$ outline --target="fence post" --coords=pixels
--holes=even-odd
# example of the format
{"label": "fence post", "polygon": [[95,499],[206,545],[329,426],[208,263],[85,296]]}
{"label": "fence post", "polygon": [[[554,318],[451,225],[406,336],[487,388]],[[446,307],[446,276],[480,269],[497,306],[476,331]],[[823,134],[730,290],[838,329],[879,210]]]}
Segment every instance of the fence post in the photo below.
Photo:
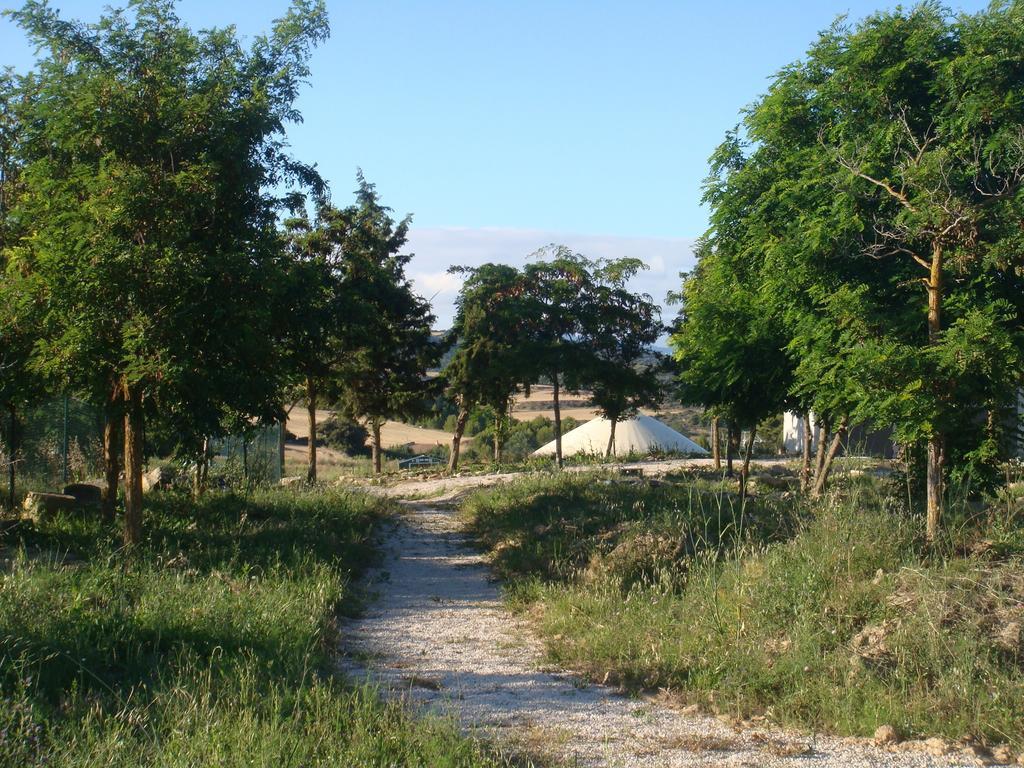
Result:
{"label": "fence post", "polygon": [[69,463],[68,459],[69,451],[69,399],[67,395],[63,396],[63,462],[62,467],[63,483],[66,485],[69,479]]}

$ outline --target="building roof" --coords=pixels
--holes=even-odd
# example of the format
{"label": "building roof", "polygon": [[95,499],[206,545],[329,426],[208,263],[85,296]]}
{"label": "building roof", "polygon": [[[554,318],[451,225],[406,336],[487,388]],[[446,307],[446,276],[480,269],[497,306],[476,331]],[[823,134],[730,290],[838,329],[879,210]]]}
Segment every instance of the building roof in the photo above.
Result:
{"label": "building roof", "polygon": [[[631,454],[647,454],[656,450],[692,454],[707,455],[706,450],[685,436],[652,417],[643,415],[617,423],[614,452],[617,457]],[[562,436],[562,455],[588,454],[605,455],[611,427],[610,421],[603,417],[593,419]],[[556,442],[552,441],[533,452],[535,456],[554,455]]]}

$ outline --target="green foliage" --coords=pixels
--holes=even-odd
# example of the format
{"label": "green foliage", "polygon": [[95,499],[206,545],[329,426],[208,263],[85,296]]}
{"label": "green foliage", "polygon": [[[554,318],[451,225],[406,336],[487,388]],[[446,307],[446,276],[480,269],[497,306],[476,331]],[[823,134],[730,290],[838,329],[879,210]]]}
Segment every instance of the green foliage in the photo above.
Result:
{"label": "green foliage", "polygon": [[686,404],[701,404],[738,426],[754,426],[772,413],[782,409],[791,377],[790,365],[784,353],[785,339],[781,326],[767,308],[748,272],[756,268],[735,252],[738,246],[725,240],[705,239],[698,247],[698,266],[685,279],[679,299],[682,305],[670,339],[678,368],[678,397]]}
{"label": "green foliage", "polygon": [[476,406],[487,406],[502,413],[508,412],[511,399],[518,385],[531,383],[526,363],[526,339],[524,332],[528,309],[523,290],[521,271],[510,265],[485,264],[477,268],[453,267],[448,271],[463,277],[463,285],[456,300],[456,316],[447,342],[455,349],[442,374],[448,396],[462,410],[468,414]]}
{"label": "green foliage", "polygon": [[[448,341],[456,347],[443,373],[449,398],[456,403],[461,413],[450,424],[455,432],[470,419],[475,406],[489,407],[496,418],[491,431],[497,450],[514,431],[522,439],[521,428],[512,424],[508,415],[515,392],[541,380],[551,382],[559,391],[591,388],[596,408],[613,420],[625,419],[644,406],[656,404],[662,395],[651,346],[662,330],[658,308],[649,296],[630,292],[625,285],[644,265],[634,258],[592,261],[564,246],[552,245],[535,252],[522,270],[506,265],[487,264],[476,268],[455,267],[451,271],[465,278],[457,303],[457,315]],[[516,454],[525,449],[525,440],[517,439]]]}
{"label": "green foliage", "polygon": [[293,103],[312,46],[328,35],[323,3],[300,3],[275,25],[274,33],[243,50],[231,30],[191,31],[177,19],[171,1],[153,0],[134,4],[129,13],[112,13],[93,25],[63,22],[46,4],[31,2],[9,15],[45,53],[22,85],[25,132],[19,146],[25,190],[14,216],[34,222],[32,232],[7,250],[11,265],[22,278],[17,288],[44,307],[33,363],[42,372],[103,400],[114,384],[137,389],[167,417],[185,426],[216,432],[225,406],[249,416],[276,416],[277,359],[272,330],[272,286],[277,282],[275,212],[281,202],[267,191],[280,184],[319,181],[282,152],[284,122],[297,119]]}
{"label": "green foliage", "polygon": [[369,433],[365,426],[357,422],[333,415],[319,427],[319,436],[328,447],[341,451],[350,456],[359,456],[367,453],[366,441],[369,437]]}
{"label": "green foliage", "polygon": [[[539,416],[529,421],[509,420],[504,426],[501,438],[503,442],[503,462],[512,463],[522,462],[528,460],[532,452],[554,439],[554,425],[552,420],[543,416]],[[467,427],[467,433],[474,435],[474,442],[466,454],[471,461],[490,464],[493,460],[493,445],[495,426],[494,413],[490,408],[476,409],[470,417],[470,426],[479,426],[476,430],[471,432]],[[568,432],[580,425],[573,417],[565,417],[562,421],[562,430]],[[474,424],[475,418],[479,420]]]}
{"label": "green foliage", "polygon": [[489,755],[478,743],[462,739],[452,724],[432,719],[413,721],[398,704],[381,704],[374,691],[348,688],[333,672],[336,609],[353,610],[359,603],[346,584],[372,557],[369,538],[373,523],[384,510],[379,499],[339,491],[282,489],[257,493],[247,498],[210,492],[197,507],[183,495],[156,495],[146,540],[127,560],[111,531],[90,520],[60,516],[25,536],[0,587],[0,689],[4,702],[0,719],[0,765],[160,766],[246,765],[267,760],[283,766],[330,765],[497,766],[505,762]]}
{"label": "green foliage", "polygon": [[660,355],[650,349],[664,329],[660,321],[660,309],[649,295],[632,292],[626,286],[627,281],[647,266],[634,258],[599,262],[594,271],[593,294],[584,298],[584,344],[591,355],[590,370],[586,376],[594,405],[600,415],[615,423],[635,416],[640,408],[659,406],[663,394],[660,374],[664,366]]}
{"label": "green foliage", "polygon": [[508,594],[515,604],[531,608],[554,662],[638,687],[675,689],[690,699],[741,715],[769,711],[781,723],[867,736],[884,723],[907,735],[971,736],[985,742],[1024,745],[1019,714],[1024,698],[1018,615],[1023,586],[1024,542],[1019,535],[1022,507],[1009,513],[1019,534],[994,547],[991,531],[1007,531],[1005,513],[997,505],[983,519],[961,517],[932,554],[925,554],[920,530],[901,507],[897,491],[860,478],[815,506],[803,509],[784,499],[740,506],[733,498],[691,474],[678,485],[653,488],[586,476],[535,480],[479,492],[466,501],[465,513],[502,574],[511,580]]}
{"label": "green foliage", "polygon": [[390,209],[382,205],[374,186],[366,181],[360,171],[358,179],[357,203],[336,213],[340,233],[338,246],[343,257],[343,273],[351,297],[349,306],[353,333],[336,365],[335,376],[340,389],[340,407],[351,418],[378,424],[390,418],[399,418],[425,412],[433,395],[426,373],[439,359],[443,349],[431,340],[431,324],[434,320],[429,303],[415,293],[404,270],[412,255],[399,253],[406,243],[411,216],[397,223],[390,217]]}
{"label": "green foliage", "polygon": [[[687,399],[722,410],[766,402],[816,414],[825,425],[846,420],[893,429],[899,443],[930,443],[929,491],[941,497],[943,465],[990,488],[1012,442],[1005,416],[1021,384],[1024,314],[1019,221],[1024,210],[1024,104],[1020,65],[1024,52],[1021,5],[998,2],[979,14],[952,16],[938,5],[928,3],[874,15],[853,26],[841,20],[821,34],[804,59],[780,70],[766,94],[744,112],[742,128],[730,133],[713,157],[704,200],[711,206],[711,226],[698,253],[698,267],[684,282],[682,320],[673,339]],[[942,500],[930,497],[930,512]]]}

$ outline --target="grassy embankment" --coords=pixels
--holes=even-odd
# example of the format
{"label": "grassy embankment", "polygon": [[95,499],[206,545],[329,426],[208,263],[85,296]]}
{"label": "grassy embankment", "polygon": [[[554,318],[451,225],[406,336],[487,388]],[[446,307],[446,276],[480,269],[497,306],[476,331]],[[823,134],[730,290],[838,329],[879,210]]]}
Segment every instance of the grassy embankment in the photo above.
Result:
{"label": "grassy embankment", "polygon": [[867,478],[849,479],[824,501],[809,508],[790,496],[768,494],[741,507],[735,497],[693,476],[657,486],[595,480],[594,476],[563,476],[516,483],[478,492],[467,500],[464,510],[505,580],[512,603],[534,615],[554,661],[635,688],[667,687],[714,710],[741,716],[764,712],[780,723],[866,736],[885,723],[905,735],[965,737],[1024,748],[1024,657],[1021,632],[1024,624],[1024,519],[1019,502],[1004,501],[978,517],[950,516],[946,540],[930,551],[923,545],[921,518],[907,514],[898,494]]}
{"label": "grassy embankment", "polygon": [[150,497],[147,542],[131,557],[118,550],[116,532],[80,518],[59,517],[2,542],[0,569],[0,766],[273,766],[505,766],[478,743],[460,737],[451,722],[411,719],[399,705],[382,703],[373,691],[349,687],[331,671],[337,610],[352,610],[356,598],[346,583],[373,555],[367,539],[383,502],[339,491],[283,489],[258,493],[249,499],[213,493],[196,507],[188,497],[169,493]]}

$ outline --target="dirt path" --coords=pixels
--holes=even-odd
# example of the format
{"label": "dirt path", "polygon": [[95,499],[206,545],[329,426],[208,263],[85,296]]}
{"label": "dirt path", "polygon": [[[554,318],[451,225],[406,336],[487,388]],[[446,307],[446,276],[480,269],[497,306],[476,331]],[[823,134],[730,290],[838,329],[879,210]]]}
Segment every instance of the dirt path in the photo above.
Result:
{"label": "dirt path", "polygon": [[451,510],[408,503],[401,518],[388,524],[384,532],[385,559],[368,580],[376,598],[363,617],[344,627],[346,672],[376,681],[395,696],[407,696],[414,703],[454,715],[469,730],[482,730],[486,736],[568,760],[568,765],[642,768],[689,766],[900,767],[972,765],[974,761],[954,763],[919,752],[889,752],[853,740],[813,739],[729,725],[711,717],[683,713],[655,701],[623,697],[607,686],[584,685],[570,675],[544,668],[542,649],[525,625],[505,608],[482,557],[470,547]]}

